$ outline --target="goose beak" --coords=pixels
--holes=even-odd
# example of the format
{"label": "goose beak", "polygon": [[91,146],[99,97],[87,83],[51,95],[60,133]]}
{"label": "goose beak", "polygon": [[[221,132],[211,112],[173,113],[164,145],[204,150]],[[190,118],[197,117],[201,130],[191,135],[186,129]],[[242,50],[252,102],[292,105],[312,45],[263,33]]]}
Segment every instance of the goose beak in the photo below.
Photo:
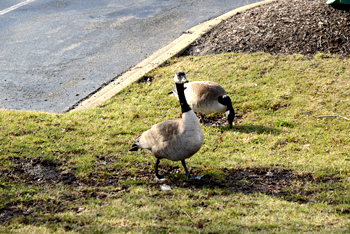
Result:
{"label": "goose beak", "polygon": [[229,123],[229,127],[232,128],[233,124],[234,114],[236,113],[233,112],[232,114],[230,110],[229,110],[225,112],[226,118],[227,118]]}
{"label": "goose beak", "polygon": [[182,75],[181,83],[188,83],[189,82],[184,75],[183,77]]}

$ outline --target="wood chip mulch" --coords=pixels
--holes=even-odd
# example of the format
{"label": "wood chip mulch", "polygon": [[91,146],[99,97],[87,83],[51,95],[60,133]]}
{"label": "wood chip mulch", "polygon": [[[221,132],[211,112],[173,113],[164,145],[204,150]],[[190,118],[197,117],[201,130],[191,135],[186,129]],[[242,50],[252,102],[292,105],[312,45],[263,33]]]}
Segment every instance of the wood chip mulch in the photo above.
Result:
{"label": "wood chip mulch", "polygon": [[234,52],[238,53],[243,52],[249,53],[261,51],[272,54],[277,54],[284,53],[289,54],[296,53],[306,55],[312,55],[318,53],[325,53],[338,54],[344,57],[350,57],[350,9],[337,9],[331,6],[327,5],[325,0],[279,0],[277,1],[242,12],[229,19],[222,22],[193,43],[184,53],[183,56],[192,55],[206,55],[223,53],[228,52]]}

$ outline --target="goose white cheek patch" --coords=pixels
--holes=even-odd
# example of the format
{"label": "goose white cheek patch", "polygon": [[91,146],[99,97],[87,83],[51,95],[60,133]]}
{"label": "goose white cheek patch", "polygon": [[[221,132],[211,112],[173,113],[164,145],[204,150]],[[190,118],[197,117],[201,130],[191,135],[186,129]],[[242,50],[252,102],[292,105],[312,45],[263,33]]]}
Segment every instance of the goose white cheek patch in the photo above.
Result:
{"label": "goose white cheek patch", "polygon": [[225,112],[225,115],[227,119],[230,114],[230,111],[229,110]]}

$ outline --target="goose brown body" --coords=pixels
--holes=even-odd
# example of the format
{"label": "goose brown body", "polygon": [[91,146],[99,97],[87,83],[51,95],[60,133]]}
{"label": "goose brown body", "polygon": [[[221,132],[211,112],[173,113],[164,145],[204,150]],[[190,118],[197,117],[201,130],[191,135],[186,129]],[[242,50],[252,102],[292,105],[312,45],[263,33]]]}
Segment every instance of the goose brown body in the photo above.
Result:
{"label": "goose brown body", "polygon": [[218,84],[214,82],[208,81],[195,81],[197,82],[192,82],[184,84],[185,90],[185,96],[188,103],[191,108],[196,112],[202,115],[213,113],[221,113],[226,112],[228,106],[222,105],[224,104],[219,103],[218,98],[221,96],[226,95],[226,91]]}
{"label": "goose brown body", "polygon": [[186,159],[195,154],[201,147],[204,140],[204,136],[199,124],[196,116],[193,111],[182,113],[182,118],[163,122],[154,125],[148,130],[141,134],[138,139],[135,140],[138,146],[151,152],[156,158],[160,159],[165,158],[174,161],[178,161]]}
{"label": "goose brown body", "polygon": [[[206,122],[204,118],[206,114],[215,113],[226,113],[226,117],[228,121],[230,128],[232,127],[235,114],[230,97],[226,93],[222,86],[214,82],[208,81],[197,81],[184,84],[184,93],[187,101],[189,105],[196,113],[200,114],[200,121],[206,124]],[[178,98],[178,94],[176,89],[172,90],[173,95]]]}

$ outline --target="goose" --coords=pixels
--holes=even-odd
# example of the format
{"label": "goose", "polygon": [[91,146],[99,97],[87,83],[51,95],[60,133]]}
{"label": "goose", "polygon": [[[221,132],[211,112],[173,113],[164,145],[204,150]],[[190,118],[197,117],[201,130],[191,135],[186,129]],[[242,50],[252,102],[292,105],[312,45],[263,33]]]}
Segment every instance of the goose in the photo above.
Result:
{"label": "goose", "polygon": [[187,103],[184,93],[184,83],[188,82],[183,71],[179,71],[175,74],[174,79],[182,112],[182,118],[162,122],[151,126],[149,130],[143,132],[140,136],[135,139],[130,151],[136,151],[139,149],[144,149],[151,153],[156,157],[155,168],[155,177],[160,180],[164,180],[164,176],[158,174],[158,167],[160,160],[164,158],[173,161],[181,161],[186,173],[187,179],[199,179],[202,177],[192,177],[186,165],[185,159],[186,159],[194,155],[201,147],[204,141],[204,135],[199,123],[196,115]]}
{"label": "goose", "polygon": [[[206,114],[215,113],[225,113],[229,123],[229,127],[232,128],[233,122],[235,116],[235,112],[232,106],[232,103],[230,98],[226,93],[222,86],[214,82],[208,81],[196,81],[184,84],[185,92],[185,97],[189,105],[192,110],[200,115],[200,121],[206,125],[207,123],[204,118]],[[176,89],[173,89],[172,92],[174,96],[178,98],[178,93]]]}

